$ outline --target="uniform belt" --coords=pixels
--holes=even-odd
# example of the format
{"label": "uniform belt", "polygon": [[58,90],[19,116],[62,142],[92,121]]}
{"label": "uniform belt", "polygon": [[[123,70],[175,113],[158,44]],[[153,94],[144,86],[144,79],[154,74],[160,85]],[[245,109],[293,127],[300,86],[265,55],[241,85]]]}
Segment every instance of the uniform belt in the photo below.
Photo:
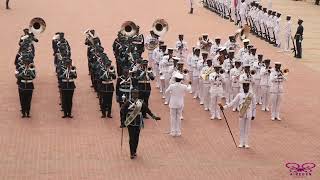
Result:
{"label": "uniform belt", "polygon": [[138,81],[138,83],[150,83],[150,81]]}
{"label": "uniform belt", "polygon": [[102,84],[112,84],[114,82],[110,81],[102,81]]}
{"label": "uniform belt", "polygon": [[32,83],[34,81],[32,80],[21,80],[21,82],[26,83]]}
{"label": "uniform belt", "polygon": [[68,79],[70,80],[66,79],[62,79],[62,82],[74,82],[74,80],[72,79]]}
{"label": "uniform belt", "polygon": [[119,91],[124,92],[131,92],[130,89],[127,89],[119,88]]}

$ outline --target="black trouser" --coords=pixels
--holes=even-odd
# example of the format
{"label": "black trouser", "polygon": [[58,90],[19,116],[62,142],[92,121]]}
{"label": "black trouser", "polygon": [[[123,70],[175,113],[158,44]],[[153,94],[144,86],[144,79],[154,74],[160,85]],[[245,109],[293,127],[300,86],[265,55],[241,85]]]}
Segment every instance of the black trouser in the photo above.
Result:
{"label": "black trouser", "polygon": [[128,129],[129,137],[130,153],[132,155],[134,155],[137,151],[138,143],[139,143],[140,127],[138,126],[130,126],[129,124]]}
{"label": "black trouser", "polygon": [[74,90],[72,89],[68,90],[62,90],[62,105],[64,113],[64,115],[71,115],[72,108],[73,102],[72,103],[73,99]]}
{"label": "black trouser", "polygon": [[[150,95],[150,91],[148,91],[140,90],[139,95],[139,99],[142,99],[148,108],[149,103],[148,103]],[[143,118],[144,117],[146,116],[146,112],[144,111],[142,111]]]}
{"label": "black trouser", "polygon": [[319,5],[320,0],[316,0],[315,3],[317,5]]}
{"label": "black trouser", "polygon": [[28,114],[30,113],[31,103],[32,98],[33,90],[27,90],[19,89],[20,104],[21,106],[22,114]]}
{"label": "black trouser", "polygon": [[9,8],[9,0],[6,0],[6,8]]}
{"label": "black trouser", "polygon": [[108,111],[108,115],[111,115],[112,103],[113,91],[109,92],[100,92],[101,99],[102,103],[101,102],[100,108],[102,112],[102,114],[103,114],[107,113],[105,112]]}
{"label": "black trouser", "polygon": [[299,58],[302,58],[302,46],[300,41],[298,37],[296,40],[296,46],[297,56],[295,57]]}

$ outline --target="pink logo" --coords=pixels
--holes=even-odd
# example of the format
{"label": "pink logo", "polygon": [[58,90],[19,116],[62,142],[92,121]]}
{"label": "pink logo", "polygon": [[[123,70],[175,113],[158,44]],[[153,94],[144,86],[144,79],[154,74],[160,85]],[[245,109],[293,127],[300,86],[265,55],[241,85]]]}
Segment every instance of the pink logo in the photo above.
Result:
{"label": "pink logo", "polygon": [[316,167],[317,166],[313,163],[306,163],[302,164],[294,163],[287,163],[286,166],[289,170],[291,176],[303,177],[307,176],[311,176],[312,174],[312,169]]}

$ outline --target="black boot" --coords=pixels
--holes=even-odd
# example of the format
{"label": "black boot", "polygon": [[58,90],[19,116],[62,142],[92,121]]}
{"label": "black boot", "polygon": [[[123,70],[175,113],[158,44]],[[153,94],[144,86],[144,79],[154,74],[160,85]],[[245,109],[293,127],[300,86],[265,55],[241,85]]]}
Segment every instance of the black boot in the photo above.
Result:
{"label": "black boot", "polygon": [[193,14],[193,8],[191,8],[189,14]]}
{"label": "black boot", "polygon": [[101,118],[106,118],[106,112],[104,111],[102,111],[102,115]]}

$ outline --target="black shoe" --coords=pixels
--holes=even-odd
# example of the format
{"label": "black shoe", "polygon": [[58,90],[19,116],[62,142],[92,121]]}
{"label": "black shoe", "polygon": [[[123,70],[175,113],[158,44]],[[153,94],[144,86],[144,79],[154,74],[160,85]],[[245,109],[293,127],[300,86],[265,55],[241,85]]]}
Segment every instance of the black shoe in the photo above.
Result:
{"label": "black shoe", "polygon": [[146,115],[143,115],[144,120],[145,119],[149,119],[150,118]]}
{"label": "black shoe", "polygon": [[61,117],[63,118],[67,118],[69,116],[65,115],[63,116]]}
{"label": "black shoe", "polygon": [[133,159],[137,156],[132,155],[131,154],[130,159]]}
{"label": "black shoe", "polygon": [[106,114],[102,114],[101,118],[106,118]]}
{"label": "black shoe", "polygon": [[133,156],[137,157],[137,152],[136,154],[135,152]]}
{"label": "black shoe", "polygon": [[23,113],[21,117],[23,118],[26,118],[26,115],[24,114]]}
{"label": "black shoe", "polygon": [[120,128],[124,128],[125,126],[126,125],[122,124],[121,123]]}
{"label": "black shoe", "polygon": [[12,9],[11,8],[7,6],[6,9],[8,10]]}
{"label": "black shoe", "polygon": [[74,117],[70,114],[66,117],[71,118],[72,118]]}
{"label": "black shoe", "polygon": [[112,118],[112,115],[110,114],[107,115],[108,118]]}

